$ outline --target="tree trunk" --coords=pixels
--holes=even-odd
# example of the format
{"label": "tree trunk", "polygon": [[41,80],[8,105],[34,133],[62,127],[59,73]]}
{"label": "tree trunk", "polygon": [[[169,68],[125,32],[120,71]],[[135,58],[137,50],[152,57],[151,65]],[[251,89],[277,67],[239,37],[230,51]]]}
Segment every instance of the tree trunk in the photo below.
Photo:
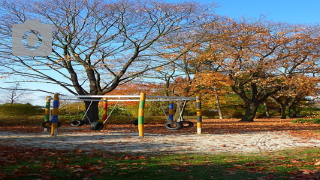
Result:
{"label": "tree trunk", "polygon": [[286,119],[287,117],[287,106],[285,104],[281,104],[281,119]]}
{"label": "tree trunk", "polygon": [[214,84],[213,88],[214,87],[216,102],[217,106],[219,115],[219,119],[223,119],[222,111],[221,108],[218,94],[217,93],[216,87]]}
{"label": "tree trunk", "polygon": [[259,102],[258,102],[251,101],[247,103],[247,108],[245,114],[240,121],[251,122],[253,122],[259,105]]}
{"label": "tree trunk", "polygon": [[292,109],[292,114],[293,112],[292,117],[294,118],[298,117],[297,116],[296,106],[295,105]]}
{"label": "tree trunk", "polygon": [[86,114],[85,118],[86,117],[84,122],[86,123],[84,124],[87,124],[98,121],[99,119],[99,109],[98,107],[99,101],[92,101],[92,104],[91,101],[86,101],[84,102],[85,104],[86,110]]}
{"label": "tree trunk", "polygon": [[265,113],[267,118],[271,118],[268,108],[266,102],[263,102],[263,103],[265,107]]}
{"label": "tree trunk", "polygon": [[[176,104],[177,107],[175,107],[176,110],[174,115],[174,119],[177,119],[177,121],[182,121],[184,120],[183,116],[183,112],[184,112],[186,105],[185,107],[184,102],[177,101]],[[181,113],[181,117],[180,115]]]}

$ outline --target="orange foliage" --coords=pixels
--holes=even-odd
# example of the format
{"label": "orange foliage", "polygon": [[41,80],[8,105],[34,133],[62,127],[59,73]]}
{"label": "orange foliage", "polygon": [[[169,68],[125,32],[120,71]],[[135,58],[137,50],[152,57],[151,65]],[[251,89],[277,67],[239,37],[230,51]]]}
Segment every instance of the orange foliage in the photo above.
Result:
{"label": "orange foliage", "polygon": [[[119,86],[114,90],[113,91],[106,94],[104,95],[140,95],[140,93],[146,93],[146,95],[151,95],[153,94],[155,89],[158,89],[159,85],[152,83],[136,84],[132,83],[128,83]],[[125,102],[121,102],[121,104],[128,105],[137,105],[138,103],[139,102],[129,101],[123,101]],[[108,105],[113,105],[117,102],[108,102]]]}
{"label": "orange foliage", "polygon": [[195,74],[195,81],[194,85],[198,87],[202,87],[203,90],[201,91],[212,91],[214,88],[218,90],[218,91],[222,88],[231,84],[231,82],[228,76],[224,74],[218,72],[208,71],[203,71]]}

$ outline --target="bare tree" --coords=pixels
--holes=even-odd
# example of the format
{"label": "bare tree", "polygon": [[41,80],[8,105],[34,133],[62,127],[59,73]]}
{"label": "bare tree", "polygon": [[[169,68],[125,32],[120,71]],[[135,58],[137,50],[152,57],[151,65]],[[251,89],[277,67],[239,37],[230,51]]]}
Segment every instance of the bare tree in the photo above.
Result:
{"label": "bare tree", "polygon": [[[4,37],[0,45],[1,58],[6,58],[11,64],[2,64],[6,71],[24,77],[26,81],[56,84],[62,87],[74,95],[101,95],[112,91],[119,85],[129,82],[147,72],[175,61],[203,40],[201,36],[192,36],[192,32],[201,31],[205,24],[210,22],[213,13],[208,7],[195,3],[165,3],[154,1],[138,1],[122,0],[118,1],[76,0],[60,0],[26,1],[24,4],[9,0],[0,2],[2,12],[0,26],[0,36]],[[12,24],[17,24],[32,19],[38,19],[44,23],[51,24],[53,28],[53,54],[46,57],[15,57],[11,55],[11,36]],[[190,45],[184,48],[165,48],[171,43],[180,38],[189,38]],[[98,120],[98,102],[93,102],[88,114],[91,120]],[[176,54],[170,58],[163,58],[164,55]],[[91,102],[85,102],[87,108]],[[189,36],[183,36],[188,32]]]}
{"label": "bare tree", "polygon": [[10,103],[8,104],[12,105],[16,103],[24,96],[24,92],[20,90],[20,84],[18,83],[14,83],[16,84],[10,87],[6,88],[1,87],[0,89],[1,89],[3,94],[3,98],[2,101],[4,101],[6,103]]}

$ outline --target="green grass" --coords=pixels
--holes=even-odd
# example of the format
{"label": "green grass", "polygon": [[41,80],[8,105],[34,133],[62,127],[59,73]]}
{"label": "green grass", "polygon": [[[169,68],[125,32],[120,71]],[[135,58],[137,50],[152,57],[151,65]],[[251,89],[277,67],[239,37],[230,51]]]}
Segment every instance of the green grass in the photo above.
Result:
{"label": "green grass", "polygon": [[39,124],[44,121],[44,116],[40,115],[27,115],[13,116],[0,114],[0,125],[32,125]]}
{"label": "green grass", "polygon": [[[40,125],[44,120],[44,115],[27,115],[13,116],[0,114],[0,125],[12,126],[15,125]],[[62,124],[67,123],[69,124],[71,119],[67,116],[61,116],[60,115],[59,120]]]}
{"label": "green grass", "polygon": [[[320,150],[316,148],[300,149],[281,151],[273,153],[266,153],[259,155],[248,154],[246,155],[224,154],[209,155],[207,154],[144,154],[124,153],[72,151],[48,151],[36,149],[24,151],[23,149],[11,149],[11,155],[7,154],[0,157],[8,157],[4,161],[0,161],[0,178],[9,179],[36,179],[40,177],[50,179],[82,179],[86,178],[97,179],[127,180],[138,179],[150,179],[154,180],[173,179],[227,179],[288,179],[297,177],[302,178],[306,176],[318,177],[319,174],[315,171],[319,168],[314,163],[320,161]],[[308,174],[301,172],[308,170]],[[17,155],[19,152],[24,154]],[[25,156],[27,158],[20,158]]]}
{"label": "green grass", "polygon": [[313,119],[304,119],[300,118],[292,121],[290,122],[297,123],[311,123],[320,124],[320,119],[315,118]]}

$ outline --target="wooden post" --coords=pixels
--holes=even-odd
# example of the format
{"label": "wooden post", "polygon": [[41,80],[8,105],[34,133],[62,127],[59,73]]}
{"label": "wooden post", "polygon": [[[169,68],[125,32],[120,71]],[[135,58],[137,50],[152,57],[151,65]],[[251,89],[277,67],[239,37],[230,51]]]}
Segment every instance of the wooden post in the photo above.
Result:
{"label": "wooden post", "polygon": [[54,94],[53,103],[52,118],[52,124],[51,131],[51,135],[55,137],[57,136],[58,118],[59,110],[59,94]]}
{"label": "wooden post", "polygon": [[138,120],[138,127],[139,135],[140,137],[144,137],[144,115],[145,101],[146,97],[145,93],[140,93],[140,101],[139,105]]}
{"label": "wooden post", "polygon": [[[50,120],[50,106],[51,96],[47,96],[46,99],[45,111],[44,122],[49,122]],[[44,128],[44,132],[46,132],[49,130],[46,128]]]}
{"label": "wooden post", "polygon": [[196,105],[197,109],[196,108],[197,116],[197,134],[201,134],[202,128],[202,119],[201,106],[201,102],[200,97],[197,97],[196,101]]}
{"label": "wooden post", "polygon": [[102,121],[104,124],[104,129],[106,129],[106,125],[105,121],[107,118],[107,113],[108,105],[107,98],[103,98],[104,102],[103,100],[103,112]]}
{"label": "wooden post", "polygon": [[168,114],[169,119],[167,119],[171,122],[173,122],[174,118],[174,106],[172,101],[170,99],[169,104],[169,116]]}

